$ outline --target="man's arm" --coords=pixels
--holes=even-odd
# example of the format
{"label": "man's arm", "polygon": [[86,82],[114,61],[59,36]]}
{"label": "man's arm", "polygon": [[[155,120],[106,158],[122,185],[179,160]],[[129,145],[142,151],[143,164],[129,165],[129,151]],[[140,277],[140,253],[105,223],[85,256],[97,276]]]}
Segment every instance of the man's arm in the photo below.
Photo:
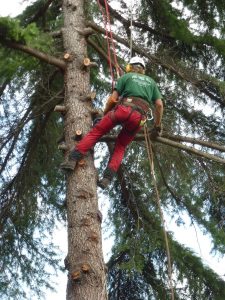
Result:
{"label": "man's arm", "polygon": [[108,99],[105,106],[104,111],[104,115],[110,111],[117,103],[118,102],[119,94],[116,90],[114,90],[110,97]]}
{"label": "man's arm", "polygon": [[156,99],[154,105],[155,105],[154,116],[154,127],[161,127],[161,122],[163,114],[163,101],[160,99]]}

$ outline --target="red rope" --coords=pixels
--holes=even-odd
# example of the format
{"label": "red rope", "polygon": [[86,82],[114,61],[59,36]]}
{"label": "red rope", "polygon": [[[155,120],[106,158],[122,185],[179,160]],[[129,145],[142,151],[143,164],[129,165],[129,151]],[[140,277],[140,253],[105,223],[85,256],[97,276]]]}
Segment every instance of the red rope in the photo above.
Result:
{"label": "red rope", "polygon": [[[116,71],[118,78],[120,75],[119,69],[118,67],[118,63],[116,55],[115,44],[113,38],[111,27],[110,19],[110,15],[108,5],[107,0],[104,0],[106,13],[105,13],[103,8],[99,0],[97,0],[98,4],[102,14],[104,23],[106,39],[107,41],[107,51],[109,67],[112,79],[112,91],[114,88],[114,81],[115,81],[112,63],[111,56],[110,46],[112,45],[112,49],[114,61],[115,69],[116,67]],[[108,29],[109,27],[109,31]]]}
{"label": "red rope", "polygon": [[110,32],[110,36],[113,50],[114,61],[117,74],[119,77],[119,71],[117,58],[116,54],[115,43],[113,38],[112,29],[111,31],[110,15],[109,9],[108,5],[107,0],[104,0],[105,4],[106,12],[108,20],[109,27],[110,31],[108,32]]}

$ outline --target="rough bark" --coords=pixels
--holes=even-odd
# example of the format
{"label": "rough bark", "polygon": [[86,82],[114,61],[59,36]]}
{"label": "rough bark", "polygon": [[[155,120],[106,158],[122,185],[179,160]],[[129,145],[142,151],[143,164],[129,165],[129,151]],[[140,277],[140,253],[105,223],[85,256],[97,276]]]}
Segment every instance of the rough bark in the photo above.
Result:
{"label": "rough bark", "polygon": [[[102,250],[101,233],[101,227],[98,210],[97,187],[97,176],[92,156],[88,155],[85,159],[85,163],[76,167],[75,171],[70,174],[66,175],[67,189],[66,199],[68,219],[68,254],[65,261],[65,265],[68,270],[67,300],[82,300],[86,299],[93,300],[102,300],[107,299],[106,291],[105,272]],[[84,29],[84,0],[63,0],[64,21],[63,36],[64,48],[66,53],[72,54],[73,59],[67,62],[67,66],[65,72],[65,106],[68,108],[65,116],[65,135],[66,143],[70,148],[74,146],[72,138],[77,130],[81,130],[84,134],[88,132],[92,123],[90,111],[92,103],[79,100],[89,93],[89,70],[84,68],[82,64],[84,57],[87,57],[87,47],[85,37],[80,34],[75,28]]]}

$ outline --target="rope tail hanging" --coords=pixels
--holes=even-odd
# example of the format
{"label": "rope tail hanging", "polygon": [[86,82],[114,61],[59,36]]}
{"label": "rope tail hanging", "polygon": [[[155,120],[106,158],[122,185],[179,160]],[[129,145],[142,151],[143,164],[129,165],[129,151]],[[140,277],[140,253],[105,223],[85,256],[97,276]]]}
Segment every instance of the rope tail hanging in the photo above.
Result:
{"label": "rope tail hanging", "polygon": [[165,226],[166,223],[165,220],[161,206],[161,202],[157,186],[156,178],[154,169],[153,152],[150,138],[149,138],[147,126],[145,123],[144,128],[144,133],[147,150],[150,167],[151,173],[153,180],[153,184],[156,196],[157,204],[159,210],[161,221],[163,226],[163,230],[166,248],[168,266],[168,270],[169,284],[171,292],[171,300],[175,300],[172,278],[172,268],[170,251],[169,246],[168,238]]}

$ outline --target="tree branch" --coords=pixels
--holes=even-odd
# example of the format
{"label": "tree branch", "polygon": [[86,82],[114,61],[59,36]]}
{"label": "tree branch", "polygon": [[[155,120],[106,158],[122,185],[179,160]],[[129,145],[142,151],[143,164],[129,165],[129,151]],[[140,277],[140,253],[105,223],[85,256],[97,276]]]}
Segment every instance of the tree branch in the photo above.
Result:
{"label": "tree branch", "polygon": [[55,66],[59,68],[64,71],[66,67],[66,63],[64,61],[52,56],[35,49],[32,48],[18,43],[6,41],[0,41],[2,44],[10,48],[19,50],[30,55],[31,55],[36,58],[47,63]]}
{"label": "tree branch", "polygon": [[[98,47],[96,43],[90,38],[87,39],[88,44],[94,48],[100,55],[101,56],[107,61],[108,61],[108,55],[102,48]],[[114,62],[115,61],[111,61],[112,66],[116,69],[116,66]]]}
{"label": "tree branch", "polygon": [[[146,24],[133,20],[132,23],[132,25],[136,27],[147,31],[151,33],[152,34],[159,36],[165,40],[175,40],[174,38],[168,35],[162,33],[150,27]],[[108,4],[109,11],[111,15],[115,17],[116,19],[122,23],[126,30],[127,31],[129,30],[130,32],[129,26],[130,28],[130,20],[125,19],[124,17],[115,10]],[[104,0],[100,0],[101,5],[105,7],[105,2]]]}
{"label": "tree branch", "polygon": [[8,79],[4,81],[0,86],[0,100],[2,95],[3,94],[5,89],[10,81]]}
{"label": "tree branch", "polygon": [[40,8],[36,13],[30,20],[29,18],[29,23],[36,22],[40,17],[44,17],[43,16],[46,12],[53,1],[54,0],[48,0],[44,5],[40,7]]}
{"label": "tree branch", "polygon": [[219,157],[203,152],[192,147],[187,147],[189,146],[183,145],[181,144],[170,140],[165,138],[159,137],[156,140],[156,141],[173,147],[178,148],[187,152],[203,157],[208,159],[211,160],[221,163],[225,164],[225,159],[223,159]]}
{"label": "tree branch", "polygon": [[[225,164],[225,159],[212,155],[196,149],[192,147],[189,147],[180,143],[175,142],[163,137],[157,137],[155,141],[160,143],[174,147],[185,151],[205,158],[211,160],[221,163]],[[115,139],[118,137],[116,136],[105,135],[100,141],[106,142],[110,142],[115,141]],[[142,134],[137,134],[134,140],[137,141],[143,141],[144,139],[144,135]],[[192,139],[192,143],[194,140],[196,139]],[[204,141],[201,142],[204,143]],[[216,145],[214,144],[213,144],[214,146]],[[224,151],[224,150],[225,149],[221,150]]]}
{"label": "tree branch", "polygon": [[[166,57],[163,59],[162,57],[158,57],[148,52],[148,49],[138,47],[133,41],[133,50],[138,53],[144,57],[148,58],[152,63],[156,65],[160,65],[167,70],[168,70],[183,80],[184,80],[197,88],[201,92],[213,99],[223,107],[225,106],[225,101],[222,94],[221,96],[210,91],[210,87],[205,79],[199,78],[193,73],[193,70],[185,68],[179,69],[179,65],[177,63],[171,62],[171,58]],[[106,30],[92,22],[88,21],[86,25],[91,27],[98,32],[104,34]],[[124,45],[129,48],[130,46],[128,41],[113,33],[113,38],[118,42]],[[215,88],[218,88],[218,85],[214,84]]]}
{"label": "tree branch", "polygon": [[168,138],[168,139],[180,142],[185,142],[193,144],[197,144],[203,146],[216,150],[218,150],[222,152],[225,152],[225,146],[217,144],[212,142],[204,141],[194,138],[179,136],[172,135],[165,133],[164,133],[162,137]]}

